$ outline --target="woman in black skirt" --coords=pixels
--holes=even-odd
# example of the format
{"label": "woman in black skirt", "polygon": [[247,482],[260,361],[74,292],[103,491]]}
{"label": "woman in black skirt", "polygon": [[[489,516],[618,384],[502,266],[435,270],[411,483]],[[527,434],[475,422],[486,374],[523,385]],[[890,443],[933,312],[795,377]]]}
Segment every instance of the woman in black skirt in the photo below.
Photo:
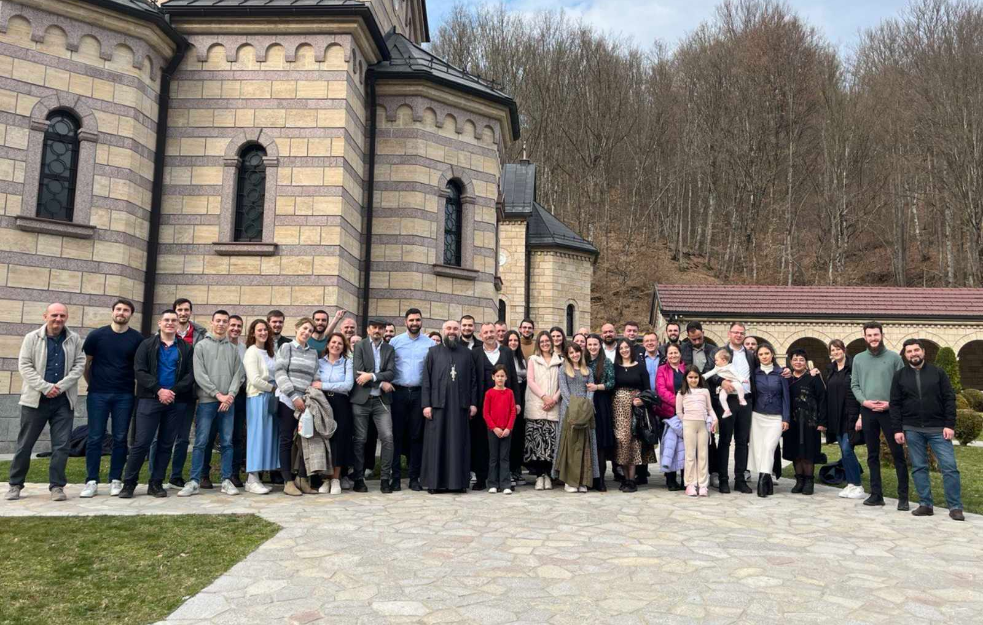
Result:
{"label": "woman in black skirt", "polygon": [[790,410],[790,424],[782,438],[782,458],[793,462],[796,473],[796,483],[791,492],[812,495],[814,491],[814,461],[821,452],[821,431],[825,430],[826,412],[826,389],[821,377],[810,375],[807,360],[807,353],[803,350],[793,350],[789,355],[789,366],[793,372],[789,384]]}
{"label": "woman in black skirt", "polygon": [[607,490],[605,480],[607,459],[614,460],[615,443],[612,409],[612,397],[614,385],[614,363],[607,358],[602,346],[602,338],[596,334],[590,334],[586,339],[587,365],[593,372],[595,383],[588,385],[588,390],[594,391],[593,400],[595,412],[595,431],[597,447],[599,476],[594,486],[595,490],[603,492]]}
{"label": "woman in black skirt", "polygon": [[525,429],[525,419],[522,413],[527,385],[527,367],[525,358],[521,348],[521,337],[517,331],[511,330],[506,333],[506,344],[513,354],[519,389],[517,404],[518,409],[511,435],[510,460],[510,468],[514,485],[521,485],[525,484],[521,469],[523,464]]}
{"label": "woman in black skirt", "polygon": [[319,361],[319,380],[312,384],[324,393],[332,409],[337,428],[330,440],[333,470],[330,482],[324,481],[318,492],[336,495],[342,494],[340,479],[343,467],[354,465],[353,444],[353,417],[349,395],[354,383],[352,359],[347,356],[349,349],[348,342],[343,334],[336,332],[329,336],[324,356]]}

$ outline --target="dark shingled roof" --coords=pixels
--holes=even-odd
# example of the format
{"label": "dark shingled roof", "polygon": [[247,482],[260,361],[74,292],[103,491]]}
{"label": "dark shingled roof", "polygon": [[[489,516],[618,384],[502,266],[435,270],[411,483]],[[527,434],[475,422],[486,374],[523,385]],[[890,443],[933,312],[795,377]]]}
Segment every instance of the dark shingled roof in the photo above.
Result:
{"label": "dark shingled roof", "polygon": [[167,22],[157,5],[147,0],[81,0],[91,5],[115,11],[134,17],[147,20],[160,27],[171,40],[179,44],[183,41],[183,37]]}
{"label": "dark shingled roof", "polygon": [[812,318],[935,319],[979,319],[983,313],[983,289],[953,288],[841,287],[798,287],[747,285],[668,285],[660,284],[655,286],[654,301],[663,315],[704,319],[713,317],[740,318]]}
{"label": "dark shingled roof", "polygon": [[537,197],[536,180],[536,165],[526,160],[518,162],[505,164],[502,174],[501,183],[503,198],[503,208],[507,217],[517,217],[530,215]]}
{"label": "dark shingled roof", "polygon": [[532,211],[527,223],[528,232],[527,237],[528,245],[532,248],[552,248],[557,247],[588,254],[594,257],[599,256],[599,251],[553,215],[545,208],[537,202],[533,202]]}
{"label": "dark shingled roof", "polygon": [[374,65],[373,69],[380,79],[423,79],[474,95],[508,107],[513,140],[520,136],[518,109],[514,100],[496,87],[489,81],[473,75],[456,67],[425,50],[397,32],[391,30],[385,37],[390,58]]}

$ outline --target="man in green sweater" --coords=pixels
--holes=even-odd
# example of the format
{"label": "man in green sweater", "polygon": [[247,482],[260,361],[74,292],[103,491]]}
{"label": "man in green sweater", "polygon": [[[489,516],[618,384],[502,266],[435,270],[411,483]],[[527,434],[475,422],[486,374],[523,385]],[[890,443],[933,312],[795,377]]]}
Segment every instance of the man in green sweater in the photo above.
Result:
{"label": "man in green sweater", "polygon": [[898,483],[898,511],[909,511],[908,495],[909,483],[907,466],[903,447],[895,441],[896,431],[891,422],[889,411],[889,402],[893,377],[904,365],[900,355],[886,349],[883,343],[884,337],[882,325],[874,321],[864,324],[864,336],[868,349],[854,357],[851,381],[851,388],[857,400],[861,405],[861,418],[856,425],[858,429],[862,428],[868,453],[867,463],[870,474],[871,495],[862,503],[868,506],[884,506],[880,464],[880,435],[882,431],[893,457]]}

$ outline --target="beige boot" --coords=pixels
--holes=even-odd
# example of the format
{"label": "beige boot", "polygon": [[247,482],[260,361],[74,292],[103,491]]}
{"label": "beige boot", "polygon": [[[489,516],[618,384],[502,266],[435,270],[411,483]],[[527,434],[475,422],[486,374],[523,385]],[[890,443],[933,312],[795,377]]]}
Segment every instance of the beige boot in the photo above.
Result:
{"label": "beige boot", "polygon": [[319,492],[310,486],[309,478],[304,478],[298,477],[296,481],[300,491],[304,494],[316,494]]}
{"label": "beige boot", "polygon": [[301,496],[303,493],[297,486],[294,481],[287,481],[284,486],[284,494],[291,496]]}

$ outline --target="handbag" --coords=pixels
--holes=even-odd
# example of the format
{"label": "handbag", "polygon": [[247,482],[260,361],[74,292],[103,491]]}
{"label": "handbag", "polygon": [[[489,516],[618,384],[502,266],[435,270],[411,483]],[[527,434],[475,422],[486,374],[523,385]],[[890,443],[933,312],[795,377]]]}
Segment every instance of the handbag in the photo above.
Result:
{"label": "handbag", "polygon": [[643,406],[642,407],[632,406],[632,419],[631,428],[632,436],[647,445],[654,446],[658,444],[659,440],[659,436],[656,429],[653,425],[647,409]]}

